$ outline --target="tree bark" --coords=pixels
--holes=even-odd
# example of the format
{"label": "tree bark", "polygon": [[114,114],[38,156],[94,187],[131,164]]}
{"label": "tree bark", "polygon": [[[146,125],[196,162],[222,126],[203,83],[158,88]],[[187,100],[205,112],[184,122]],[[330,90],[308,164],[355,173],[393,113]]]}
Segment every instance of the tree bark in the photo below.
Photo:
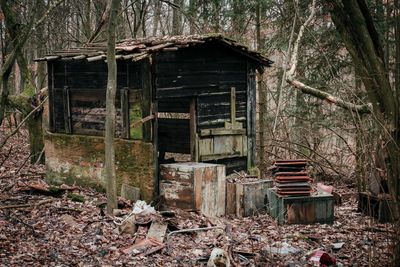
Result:
{"label": "tree bark", "polygon": [[[45,12],[36,20],[33,18],[26,27],[26,31],[21,31],[14,12],[7,2],[8,1],[1,1],[0,6],[4,16],[6,27],[12,40],[13,48],[12,52],[9,53],[1,69],[1,88],[0,111],[0,122],[2,122],[6,105],[10,105],[15,108],[21,111],[24,116],[30,113],[40,101],[40,95],[36,95],[35,88],[32,81],[26,60],[22,50],[28,39],[31,35],[34,29],[40,27],[45,20],[54,8],[55,8],[62,2],[61,0],[57,2]],[[28,130],[33,132],[29,132],[30,148],[32,153],[31,162],[36,162],[42,151],[43,147],[42,124],[41,115],[42,110],[38,109],[35,115],[30,117],[27,121]],[[17,59],[23,82],[23,90],[22,94],[12,98],[9,97],[8,81],[14,64]],[[44,158],[42,158],[43,163]]]}
{"label": "tree bark", "polygon": [[178,8],[173,8],[172,11],[173,12],[172,17],[173,15],[172,22],[172,35],[181,35],[182,33],[182,15],[181,11],[183,3],[183,1],[181,0],[174,0],[173,2],[175,6],[180,7]]}
{"label": "tree bark", "polygon": [[105,134],[105,170],[106,180],[107,202],[107,212],[111,215],[113,214],[113,210],[117,208],[116,182],[115,165],[115,149],[114,145],[115,125],[115,119],[116,115],[115,106],[115,101],[117,82],[117,68],[115,56],[116,30],[116,24],[120,1],[118,0],[110,0],[110,13],[108,23],[107,36],[108,34],[107,51],[107,57],[108,77],[106,99],[106,111]]}

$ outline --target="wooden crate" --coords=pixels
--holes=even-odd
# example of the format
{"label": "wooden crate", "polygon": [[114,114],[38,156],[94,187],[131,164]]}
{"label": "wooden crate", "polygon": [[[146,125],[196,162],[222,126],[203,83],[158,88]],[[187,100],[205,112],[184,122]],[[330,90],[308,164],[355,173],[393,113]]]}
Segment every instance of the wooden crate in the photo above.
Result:
{"label": "wooden crate", "polygon": [[171,207],[185,209],[194,209],[199,210],[204,214],[208,216],[220,216],[225,215],[225,197],[226,185],[225,166],[217,164],[188,162],[184,163],[160,164],[160,193],[163,197],[166,206]]}
{"label": "wooden crate", "polygon": [[267,191],[272,185],[272,180],[257,180],[259,181],[243,182],[233,182],[235,183],[228,182],[226,186],[226,214],[234,214],[241,217],[251,216],[257,213],[262,213],[266,211],[267,197]]}
{"label": "wooden crate", "polygon": [[279,224],[296,224],[333,223],[334,219],[334,199],[333,195],[324,192],[309,196],[287,197],[278,195],[276,189],[277,188],[271,188],[267,191],[269,207],[269,212],[272,217],[276,218]]}
{"label": "wooden crate", "polygon": [[399,215],[396,208],[395,203],[388,194],[384,194],[376,196],[368,192],[360,192],[359,195],[358,208],[362,213],[375,218],[381,223],[392,222],[396,221],[399,217]]}

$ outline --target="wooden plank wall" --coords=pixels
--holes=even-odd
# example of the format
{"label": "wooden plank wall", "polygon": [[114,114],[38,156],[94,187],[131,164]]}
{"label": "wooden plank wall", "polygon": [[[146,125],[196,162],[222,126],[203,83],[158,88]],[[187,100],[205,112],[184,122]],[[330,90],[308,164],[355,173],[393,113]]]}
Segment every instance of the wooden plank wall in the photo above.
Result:
{"label": "wooden plank wall", "polygon": [[171,52],[165,52],[157,54],[157,61],[156,70],[157,74],[156,89],[156,95],[157,99],[162,99],[174,97],[182,97],[197,96],[197,130],[222,127],[224,126],[224,122],[230,120],[230,95],[231,87],[235,87],[237,96],[236,113],[236,118],[246,126],[247,72],[247,62],[245,58],[217,44],[206,44],[199,47],[199,46]]}
{"label": "wooden plank wall", "polygon": [[[51,129],[56,132],[95,135],[104,135],[105,111],[105,101],[107,81],[107,66],[105,62],[99,61],[94,62],[78,61],[52,61],[48,63],[49,69],[49,85],[50,105],[52,108],[50,115]],[[118,61],[117,86],[116,106],[117,110],[116,136],[125,138],[129,137],[129,129],[127,123],[127,118],[123,119],[121,109],[121,103],[126,103],[128,100],[128,108],[125,104],[123,108],[129,110],[129,106],[134,105],[131,100],[133,95],[137,95],[137,91],[143,88],[141,70],[140,64],[131,62]],[[149,114],[150,104],[142,108],[147,111],[145,114]],[[123,97],[129,99],[121,99],[121,94]],[[150,133],[146,137],[152,134],[149,128]],[[120,93],[124,90],[124,94]]]}

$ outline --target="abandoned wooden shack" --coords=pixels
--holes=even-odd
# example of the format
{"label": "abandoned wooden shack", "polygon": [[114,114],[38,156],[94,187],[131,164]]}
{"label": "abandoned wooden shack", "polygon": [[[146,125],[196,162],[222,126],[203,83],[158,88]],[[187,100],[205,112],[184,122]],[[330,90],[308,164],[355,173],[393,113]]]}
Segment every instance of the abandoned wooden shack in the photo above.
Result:
{"label": "abandoned wooden shack", "polygon": [[[273,63],[263,56],[232,40],[219,35],[207,36],[183,36],[120,41],[116,44],[117,74],[116,162],[117,166],[117,185],[126,184],[140,188],[142,199],[149,200],[158,195],[159,173],[159,164],[165,161],[165,155],[169,153],[178,153],[188,155],[188,161],[217,163],[226,165],[227,172],[249,168],[254,165],[255,157],[256,113],[256,71],[262,72]],[[102,187],[102,172],[104,153],[103,137],[105,117],[105,104],[107,77],[106,43],[93,43],[84,47],[58,51],[37,60],[47,61],[49,102],[49,128],[45,136],[45,148],[48,179],[53,182],[67,182]]]}

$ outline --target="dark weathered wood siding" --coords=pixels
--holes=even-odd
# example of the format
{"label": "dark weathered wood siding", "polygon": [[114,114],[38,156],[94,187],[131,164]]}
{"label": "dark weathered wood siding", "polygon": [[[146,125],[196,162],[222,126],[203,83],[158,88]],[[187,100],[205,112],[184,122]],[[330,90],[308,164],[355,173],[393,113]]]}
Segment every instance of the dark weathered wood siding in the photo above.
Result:
{"label": "dark weathered wood siding", "polygon": [[[94,135],[103,135],[104,130],[105,112],[105,100],[107,81],[107,66],[105,62],[101,61],[90,62],[82,61],[62,61],[58,60],[49,62],[49,85],[50,105],[51,109],[50,116],[50,129],[55,132],[85,134]],[[117,94],[116,98],[117,114],[116,135],[122,137],[128,137],[127,130],[128,124],[123,119],[121,115],[121,103],[125,103],[134,104],[130,101],[135,93],[143,87],[143,83],[140,64],[126,61],[119,61],[117,66],[118,70],[117,77]],[[124,94],[120,94],[123,90],[127,90]],[[149,104],[146,110],[150,109]]]}
{"label": "dark weathered wood siding", "polygon": [[220,127],[224,127],[224,121],[229,121],[230,117],[230,93],[231,87],[235,87],[237,98],[236,118],[246,126],[246,103],[247,81],[247,60],[243,57],[217,44],[210,43],[197,47],[193,47],[176,51],[166,52],[157,54],[156,75],[156,95],[157,99],[184,97],[197,97],[197,130]]}

